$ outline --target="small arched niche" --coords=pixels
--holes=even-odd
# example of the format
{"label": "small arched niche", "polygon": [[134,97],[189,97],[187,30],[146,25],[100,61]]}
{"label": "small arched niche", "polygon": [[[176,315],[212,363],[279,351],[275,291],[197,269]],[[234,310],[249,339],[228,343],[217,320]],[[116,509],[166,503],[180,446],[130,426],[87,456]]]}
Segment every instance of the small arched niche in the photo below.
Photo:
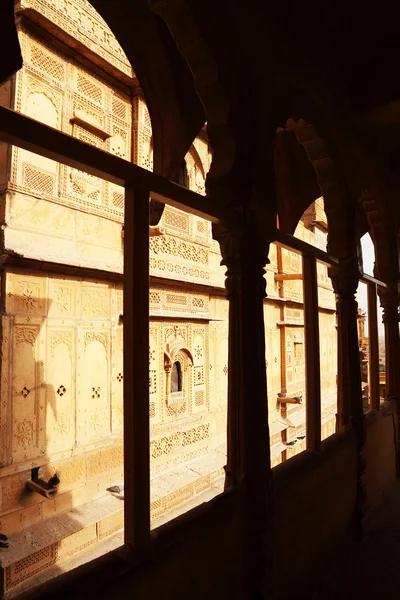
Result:
{"label": "small arched niche", "polygon": [[170,381],[170,393],[174,393],[183,391],[182,382],[182,367],[180,361],[176,360],[172,365]]}
{"label": "small arched niche", "polygon": [[188,349],[182,347],[178,347],[164,353],[164,368],[166,376],[166,403],[169,409],[175,409],[180,412],[184,411],[190,398],[191,392],[191,387],[190,368],[193,364],[193,357]]}

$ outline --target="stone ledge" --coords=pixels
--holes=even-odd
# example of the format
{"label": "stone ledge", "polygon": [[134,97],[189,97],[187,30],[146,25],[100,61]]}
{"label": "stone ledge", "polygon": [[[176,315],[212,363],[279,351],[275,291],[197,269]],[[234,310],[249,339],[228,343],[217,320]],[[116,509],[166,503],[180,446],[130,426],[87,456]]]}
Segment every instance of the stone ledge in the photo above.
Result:
{"label": "stone ledge", "polygon": [[47,569],[86,549],[118,531],[123,527],[123,501],[108,495],[37,524],[9,536],[9,549],[1,551],[1,565],[3,584],[2,594],[14,588]]}

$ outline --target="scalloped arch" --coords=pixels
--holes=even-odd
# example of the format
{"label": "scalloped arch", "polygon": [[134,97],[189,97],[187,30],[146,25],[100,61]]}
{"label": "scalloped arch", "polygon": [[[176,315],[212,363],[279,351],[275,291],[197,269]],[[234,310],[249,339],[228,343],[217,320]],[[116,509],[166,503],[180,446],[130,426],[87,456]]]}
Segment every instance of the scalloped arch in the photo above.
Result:
{"label": "scalloped arch", "polygon": [[229,174],[234,168],[236,152],[234,136],[229,123],[229,100],[218,77],[218,66],[211,52],[198,28],[192,11],[185,0],[168,1],[164,0],[148,0],[152,10],[164,20],[176,42],[178,49],[191,69],[195,82],[197,92],[205,108],[207,119],[207,132],[213,153],[213,157],[208,176],[208,182],[218,180]]}
{"label": "scalloped arch", "polygon": [[164,366],[172,367],[172,365],[175,361],[177,356],[181,353],[186,356],[190,364],[194,364],[193,354],[186,348],[178,343],[170,352],[164,351]]}

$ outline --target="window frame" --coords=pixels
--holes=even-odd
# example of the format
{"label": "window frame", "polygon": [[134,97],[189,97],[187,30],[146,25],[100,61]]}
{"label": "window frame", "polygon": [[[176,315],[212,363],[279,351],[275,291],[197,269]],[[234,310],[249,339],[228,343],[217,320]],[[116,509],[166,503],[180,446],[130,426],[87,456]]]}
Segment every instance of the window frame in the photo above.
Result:
{"label": "window frame", "polygon": [[140,548],[148,546],[150,539],[150,469],[149,442],[150,428],[149,413],[149,367],[148,363],[149,329],[149,199],[161,202],[215,223],[223,223],[227,228],[240,229],[240,221],[234,211],[211,202],[208,198],[185,188],[141,167],[6,107],[0,106],[0,141],[22,148],[125,188],[124,251],[124,317],[123,321],[124,377],[124,446],[125,546]]}
{"label": "window frame", "polygon": [[[140,548],[148,546],[150,539],[150,486],[148,353],[149,329],[149,199],[161,202],[215,223],[223,224],[227,230],[241,232],[242,225],[237,213],[227,207],[211,202],[207,197],[182,187],[154,173],[10,109],[0,106],[0,141],[14,145],[80,170],[125,188],[124,255],[124,430],[125,516],[125,546]],[[321,442],[321,406],[319,353],[317,260],[329,267],[340,267],[340,261],[327,253],[277,229],[272,234],[272,240],[286,248],[302,254],[305,325],[306,386],[307,394],[306,418],[307,447],[319,451]],[[360,273],[360,281],[367,283],[370,295],[376,299],[377,288],[387,288],[386,284],[367,275]],[[371,329],[375,326],[376,314],[371,314]],[[371,408],[379,408],[374,401]],[[379,364],[377,370],[379,379]]]}

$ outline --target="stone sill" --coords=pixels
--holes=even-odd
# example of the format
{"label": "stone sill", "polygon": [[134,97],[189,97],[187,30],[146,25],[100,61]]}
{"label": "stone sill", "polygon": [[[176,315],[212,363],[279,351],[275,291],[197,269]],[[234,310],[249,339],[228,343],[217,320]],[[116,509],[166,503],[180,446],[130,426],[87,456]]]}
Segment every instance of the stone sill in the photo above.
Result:
{"label": "stone sill", "polygon": [[142,549],[136,549],[127,544],[71,571],[60,575],[56,578],[38,587],[19,596],[17,600],[54,600],[54,598],[80,598],[89,596],[96,597],[97,590],[101,590],[103,586],[128,575],[134,577],[136,572],[155,561],[157,557],[164,555],[166,551],[177,544],[190,533],[191,528],[200,526],[203,520],[217,510],[222,511],[235,500],[238,494],[238,490],[227,491],[179,516],[151,532],[151,542],[148,548]]}

